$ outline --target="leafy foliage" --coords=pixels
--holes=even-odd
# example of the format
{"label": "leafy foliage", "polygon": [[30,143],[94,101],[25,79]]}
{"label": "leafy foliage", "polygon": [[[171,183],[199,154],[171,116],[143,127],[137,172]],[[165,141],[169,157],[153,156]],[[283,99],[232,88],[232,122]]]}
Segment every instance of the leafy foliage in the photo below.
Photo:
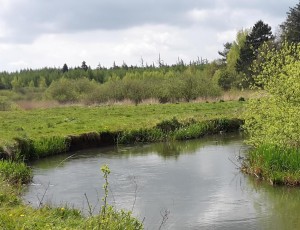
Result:
{"label": "leafy foliage", "polygon": [[296,44],[291,44],[285,43],[280,50],[273,49],[266,52],[262,53],[260,58],[264,60],[263,62],[255,62],[254,69],[260,68],[261,70],[255,79],[258,84],[262,85],[267,93],[265,97],[259,99],[251,100],[246,113],[246,123],[245,127],[250,136],[250,143],[257,146],[264,144],[270,144],[278,146],[295,147],[300,147],[300,121],[299,111],[300,97],[300,45]]}

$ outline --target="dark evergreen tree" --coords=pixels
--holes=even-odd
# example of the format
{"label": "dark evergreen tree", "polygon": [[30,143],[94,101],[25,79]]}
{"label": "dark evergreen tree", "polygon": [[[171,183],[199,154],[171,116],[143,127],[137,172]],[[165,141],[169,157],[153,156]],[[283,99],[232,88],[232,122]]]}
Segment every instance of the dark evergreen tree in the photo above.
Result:
{"label": "dark evergreen tree", "polygon": [[63,66],[62,71],[64,73],[69,71],[67,70],[69,70],[67,65],[66,62]]}
{"label": "dark evergreen tree", "polygon": [[287,11],[287,18],[285,22],[284,22],[280,25],[281,31],[281,39],[290,42],[300,43],[300,1],[295,7],[291,8],[290,9],[288,13]]}
{"label": "dark evergreen tree", "polygon": [[261,20],[259,20],[254,26],[251,31],[246,37],[245,45],[241,48],[239,59],[237,61],[236,68],[237,72],[242,73],[245,75],[246,79],[244,86],[244,87],[248,87],[249,85],[253,83],[253,79],[252,74],[253,74],[250,68],[253,61],[256,59],[258,52],[259,49],[263,43],[270,41],[274,39],[274,37],[272,34],[271,27],[267,24],[266,24]]}
{"label": "dark evergreen tree", "polygon": [[88,70],[88,66],[87,66],[85,61],[83,61],[81,66],[81,70],[82,69],[86,71]]}
{"label": "dark evergreen tree", "polygon": [[223,62],[221,63],[226,63],[227,54],[228,54],[232,46],[232,43],[228,42],[227,41],[224,45],[224,50],[222,51],[218,51],[218,54],[223,58],[219,59]]}

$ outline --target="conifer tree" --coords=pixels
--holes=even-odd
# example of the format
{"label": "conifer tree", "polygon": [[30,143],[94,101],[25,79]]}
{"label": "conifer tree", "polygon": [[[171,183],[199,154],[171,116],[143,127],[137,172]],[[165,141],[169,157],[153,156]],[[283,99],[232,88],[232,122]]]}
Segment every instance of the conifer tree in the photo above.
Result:
{"label": "conifer tree", "polygon": [[292,42],[299,43],[300,41],[300,1],[295,7],[291,8],[290,9],[288,13],[287,11],[287,16],[286,21],[281,24],[280,27],[282,31],[281,38],[281,39],[291,43]]}
{"label": "conifer tree", "polygon": [[274,36],[272,34],[271,27],[267,24],[266,24],[261,20],[259,20],[254,26],[251,31],[246,37],[245,45],[241,48],[239,59],[237,60],[236,69],[239,72],[244,74],[246,82],[245,86],[247,86],[253,83],[252,72],[250,68],[252,63],[256,58],[258,53],[258,51],[262,44],[266,42],[274,39]]}

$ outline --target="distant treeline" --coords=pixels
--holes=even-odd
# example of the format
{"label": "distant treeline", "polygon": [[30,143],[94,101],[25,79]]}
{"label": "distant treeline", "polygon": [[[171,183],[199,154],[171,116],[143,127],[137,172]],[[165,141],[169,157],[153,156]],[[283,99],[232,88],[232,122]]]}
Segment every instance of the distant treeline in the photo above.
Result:
{"label": "distant treeline", "polygon": [[103,83],[107,81],[112,77],[117,77],[121,79],[128,73],[137,73],[141,75],[145,72],[167,73],[171,71],[179,73],[183,72],[191,66],[195,69],[200,70],[206,69],[205,68],[208,63],[205,59],[200,61],[190,62],[190,64],[185,64],[181,61],[177,64],[171,66],[167,65],[161,64],[157,67],[153,65],[148,66],[144,67],[132,66],[127,66],[124,62],[122,66],[118,66],[114,64],[112,68],[101,67],[99,64],[96,69],[91,69],[83,60],[81,67],[69,68],[65,63],[62,68],[45,68],[33,70],[31,69],[25,69],[18,71],[9,73],[5,71],[0,73],[0,89],[14,89],[24,87],[49,87],[53,81],[63,78],[73,79],[86,78],[90,80],[93,80],[99,83]]}
{"label": "distant treeline", "polygon": [[[95,69],[78,67],[80,68],[68,69],[65,64],[62,69],[50,68],[46,68],[38,70],[23,70],[19,72],[10,73],[4,72],[0,73],[0,88],[11,90],[17,93],[29,96],[27,99],[34,99],[38,97],[52,100],[56,100],[62,103],[73,102],[98,103],[103,103],[109,101],[121,101],[128,99],[137,104],[146,99],[157,99],[160,103],[183,101],[189,101],[201,97],[207,98],[220,95],[221,89],[218,84],[218,80],[215,75],[220,65],[214,63],[193,63],[188,65],[180,64],[169,66],[165,65],[158,67],[129,67],[125,65],[120,67],[116,66],[109,68],[99,68]],[[86,65],[84,61],[82,66]]]}

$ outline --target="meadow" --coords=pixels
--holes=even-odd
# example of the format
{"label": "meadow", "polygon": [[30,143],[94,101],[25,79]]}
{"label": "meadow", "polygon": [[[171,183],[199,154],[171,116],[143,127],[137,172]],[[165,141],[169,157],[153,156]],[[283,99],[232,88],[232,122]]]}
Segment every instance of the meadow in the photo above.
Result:
{"label": "meadow", "polygon": [[[229,119],[240,118],[244,102],[234,101],[227,102],[203,103],[154,104],[142,104],[138,106],[131,105],[93,106],[89,107],[85,106],[78,106],[62,107],[43,109],[4,111],[0,112],[0,145],[2,149],[2,153],[7,152],[14,151],[14,146],[18,141],[18,145],[22,147],[23,152],[28,152],[35,148],[34,152],[37,152],[41,157],[48,154],[55,154],[55,151],[64,152],[70,143],[66,143],[69,137],[74,137],[73,139],[81,135],[88,134],[87,138],[94,136],[101,133],[112,133],[117,134],[141,130],[149,130],[157,126],[160,122],[174,120],[174,119],[181,124],[188,124],[218,119]],[[159,141],[160,139],[152,141]]]}

